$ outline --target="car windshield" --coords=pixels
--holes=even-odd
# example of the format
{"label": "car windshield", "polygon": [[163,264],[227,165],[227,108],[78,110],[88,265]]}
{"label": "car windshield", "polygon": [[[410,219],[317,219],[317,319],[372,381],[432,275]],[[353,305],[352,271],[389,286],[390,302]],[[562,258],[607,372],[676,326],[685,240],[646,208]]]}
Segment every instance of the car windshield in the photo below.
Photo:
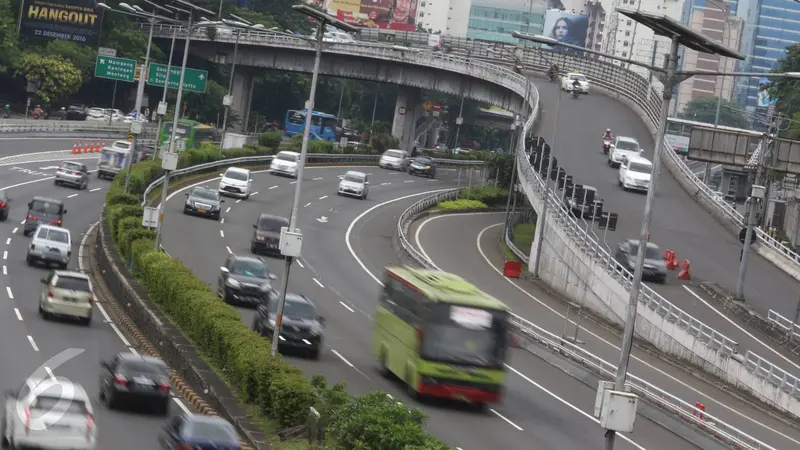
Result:
{"label": "car windshield", "polygon": [[89,282],[87,279],[74,277],[64,276],[59,276],[56,282],[55,287],[61,289],[76,291],[89,292],[91,291]]}
{"label": "car windshield", "polygon": [[423,358],[435,361],[458,364],[466,364],[484,367],[501,365],[504,358],[505,338],[506,332],[503,317],[504,312],[487,310],[451,305],[438,305],[432,309],[429,320],[424,329],[424,335],[421,350]]}
{"label": "car windshield", "polygon": [[362,183],[365,181],[364,176],[365,175],[360,174],[348,173],[344,175],[344,180],[350,182],[358,183]]}
{"label": "car windshield", "polygon": [[397,158],[403,158],[404,156],[404,152],[397,150],[389,150],[384,153],[384,156],[388,157]]}
{"label": "car windshield", "polygon": [[67,413],[78,414],[86,414],[88,411],[87,407],[84,401],[76,399],[61,398],[52,396],[40,395],[35,400],[32,405],[32,409],[47,411],[59,410]]}
{"label": "car windshield", "polygon": [[213,200],[218,200],[218,193],[214,190],[202,188],[198,188],[192,192],[191,197],[198,198]]}
{"label": "car windshield", "polygon": [[414,160],[414,162],[418,164],[429,165],[433,162],[432,161],[430,158],[423,157],[419,157]]}
{"label": "car windshield", "polygon": [[586,81],[586,79],[584,75],[577,74],[573,74],[571,75],[570,76],[570,80]]}
{"label": "car windshield", "polygon": [[47,235],[47,240],[60,243],[69,243],[69,238],[67,232],[62,231],[58,230],[49,230],[48,237]]}
{"label": "car windshield", "polygon": [[275,158],[279,160],[284,161],[297,162],[298,156],[293,154],[285,153],[281,152],[276,155]]}
{"label": "car windshield", "polygon": [[68,170],[76,171],[80,171],[82,166],[76,163],[72,163],[66,162],[67,163],[62,163],[62,168]]}
{"label": "car windshield", "polygon": [[288,225],[287,221],[280,220],[273,218],[260,218],[257,225],[258,230],[280,232],[281,228]]}
{"label": "car windshield", "polygon": [[651,166],[649,165],[638,163],[631,163],[628,169],[629,171],[637,173],[649,174],[651,171]]}
{"label": "car windshield", "polygon": [[[305,319],[313,319],[317,316],[315,308],[311,305],[303,300],[290,295],[286,299],[284,307],[284,314],[289,317]],[[277,308],[277,302],[270,302],[270,308],[272,312],[276,312]]]}
{"label": "car windshield", "polygon": [[31,205],[30,209],[32,212],[44,214],[55,215],[59,214],[61,210],[61,204],[46,201],[38,200],[34,200]]}
{"label": "car windshield", "polygon": [[[650,245],[646,247],[645,254],[645,259],[653,260],[661,258],[660,249],[656,246],[650,246]],[[632,256],[638,254],[638,244],[633,242],[630,246],[630,253]]]}
{"label": "car windshield", "polygon": [[160,364],[143,360],[122,360],[119,365],[122,372],[129,375],[142,375],[150,377],[168,377],[168,373],[166,367],[162,364]]}
{"label": "car windshield", "polygon": [[234,179],[234,180],[245,181],[249,179],[248,173],[242,171],[234,170],[229,170],[225,173],[224,177]]}
{"label": "car windshield", "polygon": [[267,265],[261,262],[248,260],[238,260],[233,262],[231,273],[237,275],[260,278],[268,278],[269,272]]}
{"label": "car windshield", "polygon": [[230,424],[219,422],[213,423],[204,421],[202,422],[188,422],[185,427],[183,434],[193,440],[238,443],[238,438],[236,432]]}
{"label": "car windshield", "polygon": [[639,149],[639,144],[634,141],[622,140],[618,140],[616,144],[616,149],[620,150],[629,151],[638,151]]}

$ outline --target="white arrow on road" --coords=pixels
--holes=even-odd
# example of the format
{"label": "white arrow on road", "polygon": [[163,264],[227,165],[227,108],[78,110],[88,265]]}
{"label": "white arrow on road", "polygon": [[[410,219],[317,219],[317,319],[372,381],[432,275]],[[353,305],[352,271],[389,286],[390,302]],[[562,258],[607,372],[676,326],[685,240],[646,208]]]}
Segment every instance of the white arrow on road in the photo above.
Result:
{"label": "white arrow on road", "polygon": [[58,166],[48,166],[44,167],[41,167],[38,169],[42,170],[46,170],[57,169],[60,167]]}
{"label": "white arrow on road", "polygon": [[325,216],[321,216],[321,217],[316,219],[318,222],[322,223],[326,223],[328,222],[328,218]]}

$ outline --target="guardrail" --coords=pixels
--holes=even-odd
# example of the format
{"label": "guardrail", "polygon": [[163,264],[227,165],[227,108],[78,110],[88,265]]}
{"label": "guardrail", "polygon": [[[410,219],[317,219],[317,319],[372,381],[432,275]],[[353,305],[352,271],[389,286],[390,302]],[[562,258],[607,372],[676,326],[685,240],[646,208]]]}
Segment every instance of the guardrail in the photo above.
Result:
{"label": "guardrail", "polygon": [[[53,121],[32,121],[22,123],[5,123],[0,120],[0,133],[54,133],[61,132],[65,133],[80,132],[114,133],[125,134],[130,130],[130,124],[120,123],[113,123],[110,125],[106,122],[57,120]],[[146,130],[154,130],[156,127],[147,125]]]}
{"label": "guardrail", "polygon": [[[241,165],[248,166],[258,165],[267,168],[275,155],[262,155],[219,160],[175,170],[170,174],[170,178],[196,173],[206,172],[228,167]],[[317,166],[335,163],[340,166],[371,165],[377,165],[380,155],[341,154],[312,154],[306,155],[306,166],[313,165]],[[439,167],[458,167],[483,166],[486,162],[477,160],[458,160],[431,158]],[[163,183],[164,177],[163,175],[149,184],[142,195],[141,207],[146,206],[147,198],[152,191]]]}
{"label": "guardrail", "polygon": [[791,320],[783,316],[777,312],[770,309],[768,312],[768,320],[774,322],[778,327],[782,329],[788,334],[790,333],[800,339],[800,324],[795,323]]}

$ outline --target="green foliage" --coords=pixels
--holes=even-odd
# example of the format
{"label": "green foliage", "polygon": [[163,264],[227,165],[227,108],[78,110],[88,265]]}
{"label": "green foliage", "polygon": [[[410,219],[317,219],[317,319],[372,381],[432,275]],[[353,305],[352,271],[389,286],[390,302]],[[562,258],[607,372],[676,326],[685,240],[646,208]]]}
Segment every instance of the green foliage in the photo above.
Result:
{"label": "green foliage", "polygon": [[519,248],[526,252],[530,252],[535,233],[536,223],[520,223],[513,226],[513,239]]}
{"label": "green foliage", "polygon": [[488,206],[492,207],[505,205],[507,203],[508,191],[509,190],[493,186],[477,186],[470,188],[462,188],[460,194],[460,198],[467,198],[481,202]]}
{"label": "green foliage", "polygon": [[9,66],[12,66],[18,53],[17,42],[17,34],[15,16],[12,11],[10,0],[0,0],[0,73],[4,73],[8,71]]}
{"label": "green foliage", "polygon": [[[689,102],[678,116],[682,119],[713,124],[715,121],[717,111],[718,101],[717,97],[695,99]],[[719,105],[719,125],[741,128],[748,128],[748,122],[741,107],[737,103],[722,99]]]}
{"label": "green foliage", "polygon": [[[770,83],[768,89],[771,98],[778,98],[777,107],[783,112],[791,116],[800,111],[800,80],[793,78],[778,78]],[[800,71],[800,45],[796,43],[786,48],[784,57],[778,61],[777,67],[772,71],[777,73],[794,72]]]}
{"label": "green foliage", "polygon": [[277,148],[281,144],[283,136],[282,132],[267,132],[259,135],[259,145],[265,147]]}
{"label": "green foliage", "polygon": [[470,210],[475,210],[486,209],[489,207],[482,202],[475,200],[459,199],[457,200],[449,201],[445,201],[441,202],[437,205],[438,209],[447,211]]}
{"label": "green foliage", "polygon": [[81,72],[70,62],[58,56],[49,57],[33,53],[25,53],[20,59],[16,73],[18,77],[22,76],[28,81],[39,80],[40,85],[36,95],[45,105],[52,105],[79,89],[83,80]]}
{"label": "green foliage", "polygon": [[382,133],[378,134],[375,134],[371,140],[371,144],[377,151],[381,153],[388,149],[395,149],[399,148],[399,139],[395,137],[389,133]]}

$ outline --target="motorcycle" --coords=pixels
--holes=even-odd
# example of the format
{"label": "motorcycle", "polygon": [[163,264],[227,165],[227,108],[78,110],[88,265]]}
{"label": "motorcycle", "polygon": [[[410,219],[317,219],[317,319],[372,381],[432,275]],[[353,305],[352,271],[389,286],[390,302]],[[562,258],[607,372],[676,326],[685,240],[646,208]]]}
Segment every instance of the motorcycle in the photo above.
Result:
{"label": "motorcycle", "polygon": [[608,140],[604,140],[603,147],[603,154],[607,155],[610,151],[611,143],[612,142]]}
{"label": "motorcycle", "polygon": [[548,76],[549,76],[549,80],[551,83],[555,83],[556,81],[556,77],[555,73],[549,73]]}
{"label": "motorcycle", "polygon": [[572,91],[572,97],[574,98],[578,98],[580,96],[580,92],[577,88],[573,88]]}

